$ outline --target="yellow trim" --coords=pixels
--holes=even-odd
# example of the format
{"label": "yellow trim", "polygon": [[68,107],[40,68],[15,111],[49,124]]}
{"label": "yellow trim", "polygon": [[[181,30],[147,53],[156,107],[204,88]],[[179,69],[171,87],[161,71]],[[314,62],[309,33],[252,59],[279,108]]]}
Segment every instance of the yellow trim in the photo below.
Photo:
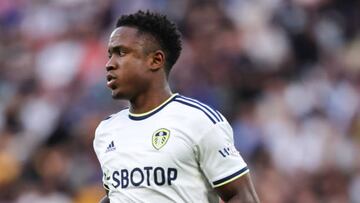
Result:
{"label": "yellow trim", "polygon": [[251,170],[248,169],[246,170],[242,173],[237,176],[234,177],[220,184],[216,185],[214,185],[214,188],[222,186],[235,180],[241,177],[246,174]]}
{"label": "yellow trim", "polygon": [[130,115],[134,117],[138,117],[145,116],[152,113],[153,112],[160,108],[167,103],[176,96],[178,95],[178,93],[174,93],[176,94],[171,95],[167,100],[162,103],[157,107],[147,112],[139,114],[136,114],[129,112]]}

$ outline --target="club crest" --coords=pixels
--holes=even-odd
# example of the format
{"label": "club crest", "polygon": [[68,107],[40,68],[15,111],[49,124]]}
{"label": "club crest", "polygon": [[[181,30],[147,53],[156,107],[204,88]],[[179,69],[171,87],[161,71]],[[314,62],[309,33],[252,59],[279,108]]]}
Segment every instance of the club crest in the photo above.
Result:
{"label": "club crest", "polygon": [[154,148],[158,150],[164,146],[167,142],[170,136],[170,131],[168,129],[162,128],[154,132],[152,136],[152,144]]}

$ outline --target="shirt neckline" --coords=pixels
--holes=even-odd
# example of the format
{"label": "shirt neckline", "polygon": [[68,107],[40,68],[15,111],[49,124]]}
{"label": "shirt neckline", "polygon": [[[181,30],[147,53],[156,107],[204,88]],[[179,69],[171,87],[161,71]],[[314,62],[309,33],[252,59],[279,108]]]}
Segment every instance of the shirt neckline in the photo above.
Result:
{"label": "shirt neckline", "polygon": [[174,94],[173,94],[166,100],[158,106],[151,110],[144,113],[138,114],[133,113],[129,112],[129,118],[133,120],[143,120],[155,114],[161,110],[168,104],[175,99],[175,97],[179,95],[180,94],[176,93]]}

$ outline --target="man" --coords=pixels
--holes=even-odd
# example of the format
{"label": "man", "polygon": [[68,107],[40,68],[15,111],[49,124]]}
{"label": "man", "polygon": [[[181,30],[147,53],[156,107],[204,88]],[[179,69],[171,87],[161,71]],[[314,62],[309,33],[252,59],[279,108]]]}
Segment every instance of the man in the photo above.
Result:
{"label": "man", "polygon": [[167,79],[171,68],[179,57],[181,49],[180,36],[174,24],[169,21],[165,16],[159,14],[140,11],[134,14],[122,16],[117,22],[116,28],[111,34],[108,46],[109,60],[106,65],[107,77],[107,85],[111,90],[113,99],[127,99],[130,103],[130,107],[111,116],[100,123],[95,133],[94,148],[101,165],[103,173],[103,183],[108,195],[101,202],[219,202],[219,196],[225,202],[259,202],[249,175],[249,169],[233,145],[233,137],[231,127],[222,115],[208,106],[197,101],[171,92]]}

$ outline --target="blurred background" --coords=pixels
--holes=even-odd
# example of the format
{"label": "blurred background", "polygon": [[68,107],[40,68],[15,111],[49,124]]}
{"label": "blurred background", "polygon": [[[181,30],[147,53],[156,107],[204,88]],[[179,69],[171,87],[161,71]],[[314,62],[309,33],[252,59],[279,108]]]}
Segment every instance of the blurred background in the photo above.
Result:
{"label": "blurred background", "polygon": [[320,202],[335,203],[360,203],[360,1],[354,0],[235,0],[209,1],[180,0],[0,0],[0,203],[36,203],[96,203],[104,193],[101,182],[101,170],[92,148],[92,142],[96,125],[105,117],[124,108],[128,103],[111,100],[110,91],[105,88],[105,65],[107,58],[106,43],[118,16],[144,9],[159,11],[167,15],[178,24],[183,36],[183,52],[170,77],[171,85],[174,91],[210,104],[222,112],[233,126],[236,145],[250,166],[258,194],[263,203],[311,203]]}

